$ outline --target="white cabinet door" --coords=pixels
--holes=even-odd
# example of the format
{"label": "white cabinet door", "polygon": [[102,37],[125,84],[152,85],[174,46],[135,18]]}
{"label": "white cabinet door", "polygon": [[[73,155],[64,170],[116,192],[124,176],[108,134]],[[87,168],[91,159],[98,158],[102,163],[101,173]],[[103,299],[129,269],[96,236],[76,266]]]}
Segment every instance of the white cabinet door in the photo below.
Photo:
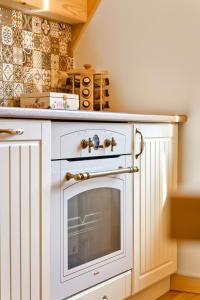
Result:
{"label": "white cabinet door", "polygon": [[176,242],[171,240],[168,235],[169,223],[169,204],[167,200],[168,192],[176,188],[177,176],[177,125],[167,124],[139,124],[134,126],[135,142],[134,154],[140,153],[141,140],[140,133],[144,136],[144,149],[141,155],[137,159],[134,155],[134,164],[138,166],[141,172],[134,174],[134,250],[133,273],[133,294],[145,288],[167,276],[175,272],[177,263]]}
{"label": "white cabinet door", "polygon": [[[19,136],[12,136],[1,134],[0,143],[0,300],[26,300],[31,299],[38,300],[42,299],[41,294],[45,294],[40,287],[44,277],[42,267],[45,266],[44,255],[45,246],[41,241],[42,236],[45,229],[43,225],[46,220],[45,211],[44,214],[44,220],[40,218],[46,206],[46,200],[44,191],[42,185],[42,181],[48,183],[47,177],[44,173],[43,169],[46,163],[43,158],[49,157],[47,150],[44,157],[43,152],[46,148],[44,141],[40,138],[42,130],[38,131],[38,124],[41,129],[41,122],[32,123],[31,130],[29,136],[27,130],[30,121],[0,121],[0,129],[5,128],[7,124],[11,128],[25,127],[25,142],[22,135],[19,141]],[[38,132],[38,140],[32,140],[33,132]],[[48,196],[48,186],[45,184],[46,193]]]}

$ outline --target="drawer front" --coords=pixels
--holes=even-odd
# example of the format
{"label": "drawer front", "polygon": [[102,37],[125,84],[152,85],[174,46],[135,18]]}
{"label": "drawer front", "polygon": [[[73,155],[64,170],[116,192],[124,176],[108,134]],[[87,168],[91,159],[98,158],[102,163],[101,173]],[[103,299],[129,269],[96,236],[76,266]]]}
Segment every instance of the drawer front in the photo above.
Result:
{"label": "drawer front", "polygon": [[109,280],[90,289],[70,298],[69,300],[122,300],[130,296],[131,294],[131,271],[129,271],[125,273]]}
{"label": "drawer front", "polygon": [[[19,141],[28,140],[40,140],[41,138],[41,126],[42,122],[41,121],[23,120],[12,120],[8,119],[2,120],[1,118],[0,123],[0,141],[11,140],[9,141],[14,141],[21,140]],[[18,133],[19,129],[20,129],[22,133]],[[18,131],[15,133],[16,129]]]}

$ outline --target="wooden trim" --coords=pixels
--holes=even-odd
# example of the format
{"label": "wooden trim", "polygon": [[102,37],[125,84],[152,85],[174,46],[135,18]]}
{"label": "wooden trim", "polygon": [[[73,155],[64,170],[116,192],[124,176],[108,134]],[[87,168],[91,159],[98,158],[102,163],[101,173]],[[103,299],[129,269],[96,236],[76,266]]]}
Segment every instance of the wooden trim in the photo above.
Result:
{"label": "wooden trim", "polygon": [[175,275],[171,276],[171,290],[186,292],[195,293],[200,293],[200,278],[191,277],[177,274],[173,274]]}
{"label": "wooden trim", "polygon": [[[102,0],[88,0],[87,5],[87,22],[82,24],[76,24],[72,26],[72,40],[71,44],[72,48],[72,52],[73,52],[81,36],[86,29],[95,12],[101,1]],[[73,53],[72,54],[73,56]]]}
{"label": "wooden trim", "polygon": [[128,300],[143,300],[147,299],[149,300],[153,300],[157,299],[166,293],[170,290],[170,278],[169,276],[167,277],[155,284],[154,284],[148,288],[147,288],[135,295],[129,298],[126,299]]}

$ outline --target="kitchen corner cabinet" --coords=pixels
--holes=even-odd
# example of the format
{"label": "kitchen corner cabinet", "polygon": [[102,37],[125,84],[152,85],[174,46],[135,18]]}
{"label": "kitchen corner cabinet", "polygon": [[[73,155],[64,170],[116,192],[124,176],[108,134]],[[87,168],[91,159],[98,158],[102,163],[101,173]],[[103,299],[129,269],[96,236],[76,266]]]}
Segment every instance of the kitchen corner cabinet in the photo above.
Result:
{"label": "kitchen corner cabinet", "polygon": [[[134,174],[134,248],[133,271],[133,294],[134,294],[168,276],[176,271],[177,263],[177,257],[176,242],[169,239],[169,204],[167,198],[167,194],[174,189],[176,189],[177,175],[177,131],[178,129],[176,124],[136,124],[134,127],[135,142],[134,153],[134,165],[139,166],[140,172]],[[144,141],[144,150],[138,158],[136,153],[140,153],[142,142],[141,137]]]}
{"label": "kitchen corner cabinet", "polygon": [[[49,277],[48,279],[49,261],[46,255],[49,241],[48,224],[49,220],[48,211],[50,189],[50,123],[41,121],[7,120],[0,120],[0,189],[1,193],[0,198],[0,276],[1,280],[0,285],[0,299],[5,300],[10,300],[33,299],[35,300],[50,299],[48,292]],[[20,128],[24,130],[23,134],[19,134],[15,130]]]}

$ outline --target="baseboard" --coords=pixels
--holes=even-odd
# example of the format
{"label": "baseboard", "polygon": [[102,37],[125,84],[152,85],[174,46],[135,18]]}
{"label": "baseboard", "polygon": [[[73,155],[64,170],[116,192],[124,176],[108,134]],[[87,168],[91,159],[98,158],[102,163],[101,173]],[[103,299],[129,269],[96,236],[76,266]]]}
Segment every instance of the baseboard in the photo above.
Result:
{"label": "baseboard", "polygon": [[176,274],[175,274],[171,276],[171,290],[186,292],[197,293],[199,294],[200,292],[200,278],[189,277],[187,276]]}
{"label": "baseboard", "polygon": [[139,293],[127,299],[128,300],[154,300],[158,299],[158,298],[166,293],[170,290],[170,277],[167,277],[162,280]]}

